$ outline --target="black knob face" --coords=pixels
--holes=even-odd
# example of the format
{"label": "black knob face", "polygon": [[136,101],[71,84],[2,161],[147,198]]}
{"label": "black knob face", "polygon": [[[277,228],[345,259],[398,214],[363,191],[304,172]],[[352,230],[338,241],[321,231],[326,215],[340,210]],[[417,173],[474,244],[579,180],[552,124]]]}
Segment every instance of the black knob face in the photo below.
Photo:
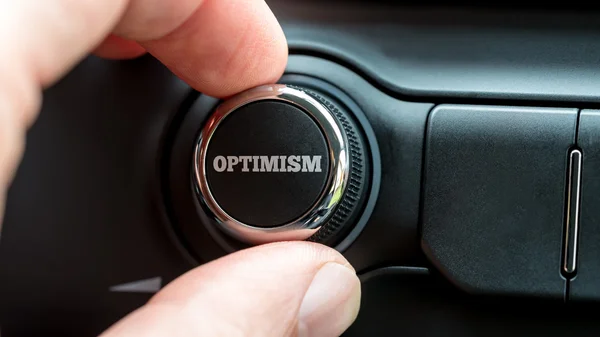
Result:
{"label": "black knob face", "polygon": [[200,200],[208,209],[221,229],[239,240],[253,244],[287,240],[311,240],[326,243],[337,239],[351,228],[363,205],[368,183],[369,165],[364,141],[351,116],[318,93],[306,89],[282,85],[271,85],[253,89],[230,99],[221,104],[205,125],[199,137],[194,159],[194,171]]}
{"label": "black knob face", "polygon": [[328,181],[330,161],[327,141],[316,121],[301,109],[289,103],[281,101],[258,101],[241,107],[224,119],[213,135],[206,154],[206,178],[211,192],[217,204],[233,218],[250,226],[271,228],[285,225],[299,219],[315,205],[323,193]]}

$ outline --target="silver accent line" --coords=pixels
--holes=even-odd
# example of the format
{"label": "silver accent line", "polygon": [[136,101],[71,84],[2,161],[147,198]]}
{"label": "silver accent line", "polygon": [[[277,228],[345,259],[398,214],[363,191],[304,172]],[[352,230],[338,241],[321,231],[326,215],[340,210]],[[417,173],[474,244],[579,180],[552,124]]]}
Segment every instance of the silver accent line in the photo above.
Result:
{"label": "silver accent line", "polygon": [[145,279],[112,286],[109,289],[110,292],[139,293],[155,293],[159,291],[162,287],[162,277],[155,277],[153,278]]}
{"label": "silver accent line", "polygon": [[[350,159],[347,139],[342,127],[329,109],[305,92],[300,90],[277,84],[258,87],[242,93],[227,100],[219,106],[201,131],[194,153],[194,172],[199,192],[199,198],[208,208],[219,226],[231,235],[243,241],[254,244],[259,244],[278,241],[305,240],[318,231],[329,218],[340,201],[349,179]],[[328,144],[330,160],[329,175],[324,191],[311,209],[297,219],[281,226],[270,228],[262,228],[242,223],[228,214],[219,206],[209,188],[207,177],[207,164],[206,160],[207,150],[211,139],[219,125],[227,116],[241,107],[251,103],[263,100],[271,100],[282,101],[294,105],[309,114],[319,125]]]}
{"label": "silver accent line", "polygon": [[569,170],[567,192],[566,219],[564,241],[563,266],[563,271],[567,274],[572,274],[576,272],[579,229],[579,223],[581,191],[582,169],[582,152],[579,150],[574,150],[570,153],[569,160]]}

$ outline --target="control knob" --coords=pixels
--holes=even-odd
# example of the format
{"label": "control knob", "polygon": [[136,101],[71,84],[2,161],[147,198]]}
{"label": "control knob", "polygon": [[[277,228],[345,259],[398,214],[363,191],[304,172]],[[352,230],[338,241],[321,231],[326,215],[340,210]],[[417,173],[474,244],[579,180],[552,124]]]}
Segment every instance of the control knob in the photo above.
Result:
{"label": "control knob", "polygon": [[199,199],[219,227],[231,236],[246,243],[259,244],[277,241],[308,240],[333,245],[352,229],[363,208],[369,186],[370,161],[364,135],[348,109],[321,93],[305,88],[279,84],[257,87],[224,101],[209,118],[200,132],[194,154],[193,174]]}

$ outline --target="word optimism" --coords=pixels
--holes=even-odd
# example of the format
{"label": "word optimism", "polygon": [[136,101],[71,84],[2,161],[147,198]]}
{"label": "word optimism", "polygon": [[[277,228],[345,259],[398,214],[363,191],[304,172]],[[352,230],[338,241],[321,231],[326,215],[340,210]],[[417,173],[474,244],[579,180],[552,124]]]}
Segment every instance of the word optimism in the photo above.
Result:
{"label": "word optimism", "polygon": [[216,172],[234,172],[236,169],[242,172],[322,172],[322,156],[304,156],[293,155],[289,156],[218,156],[213,159],[213,167]]}

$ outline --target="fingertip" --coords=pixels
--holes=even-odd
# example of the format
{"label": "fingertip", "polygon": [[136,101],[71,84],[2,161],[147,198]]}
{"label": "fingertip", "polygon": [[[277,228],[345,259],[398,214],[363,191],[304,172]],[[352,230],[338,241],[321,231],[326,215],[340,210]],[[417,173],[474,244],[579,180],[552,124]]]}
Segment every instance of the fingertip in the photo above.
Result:
{"label": "fingertip", "polygon": [[358,313],[361,295],[360,282],[355,272],[340,253],[323,245],[307,242],[281,242],[250,248],[227,256],[196,268],[172,282],[149,301],[147,305],[109,330],[109,336],[123,336],[132,331],[153,332],[149,335],[178,335],[177,332],[193,331],[201,335],[247,335],[266,336],[340,336],[354,321]]}
{"label": "fingertip", "polygon": [[359,311],[361,299],[361,288],[360,281],[354,271],[342,265],[335,263],[327,263],[316,273],[302,301],[298,315],[298,336],[302,337],[317,336],[339,336],[350,327],[357,317]]}
{"label": "fingertip", "polygon": [[[277,83],[283,74],[287,65],[288,57],[288,46],[286,38],[274,15],[267,31],[263,32],[263,36],[258,36],[259,40],[247,42],[240,45],[227,64],[218,69],[212,76],[205,79],[208,85],[206,86],[207,94],[217,97],[227,97],[238,93],[244,90],[266,84]],[[199,73],[199,78],[203,75]]]}
{"label": "fingertip", "polygon": [[207,0],[182,25],[163,37],[153,40],[141,42],[142,46],[161,61],[177,75],[198,90],[208,95],[222,98],[227,97],[247,89],[264,84],[277,82],[283,73],[287,64],[288,50],[286,38],[277,20],[264,1],[254,0],[233,0],[229,1]]}
{"label": "fingertip", "polygon": [[283,267],[287,264],[295,265],[297,269],[307,269],[317,270],[327,263],[333,262],[342,265],[355,272],[354,268],[340,252],[332,248],[319,243],[304,241],[285,241],[266,244],[246,249],[225,257],[225,259],[240,260],[259,260],[267,257],[271,261],[280,261]]}

